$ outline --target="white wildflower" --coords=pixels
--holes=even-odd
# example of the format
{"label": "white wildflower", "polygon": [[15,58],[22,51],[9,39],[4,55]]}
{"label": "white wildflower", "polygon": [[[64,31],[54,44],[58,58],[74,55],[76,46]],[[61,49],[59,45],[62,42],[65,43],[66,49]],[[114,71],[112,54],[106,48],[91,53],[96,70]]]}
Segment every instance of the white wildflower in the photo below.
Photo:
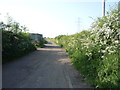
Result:
{"label": "white wildflower", "polygon": [[117,41],[116,39],[115,43],[119,43],[118,39]]}
{"label": "white wildflower", "polygon": [[104,56],[101,56],[101,58],[104,58]]}
{"label": "white wildflower", "polygon": [[103,50],[101,51],[104,53],[107,51]]}

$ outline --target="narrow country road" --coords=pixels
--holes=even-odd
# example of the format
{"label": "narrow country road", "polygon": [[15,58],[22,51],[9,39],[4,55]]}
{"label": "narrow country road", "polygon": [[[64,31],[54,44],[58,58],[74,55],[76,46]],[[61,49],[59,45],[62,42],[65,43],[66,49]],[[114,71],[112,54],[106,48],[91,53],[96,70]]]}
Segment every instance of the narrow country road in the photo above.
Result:
{"label": "narrow country road", "polygon": [[82,82],[82,78],[78,73],[73,67],[70,62],[68,55],[65,53],[64,49],[61,48],[53,43],[49,43],[48,45],[47,43],[45,48],[40,48],[34,52],[31,53],[17,60],[6,64],[2,66],[2,85],[3,87],[1,88],[89,88],[89,85],[86,84]]}

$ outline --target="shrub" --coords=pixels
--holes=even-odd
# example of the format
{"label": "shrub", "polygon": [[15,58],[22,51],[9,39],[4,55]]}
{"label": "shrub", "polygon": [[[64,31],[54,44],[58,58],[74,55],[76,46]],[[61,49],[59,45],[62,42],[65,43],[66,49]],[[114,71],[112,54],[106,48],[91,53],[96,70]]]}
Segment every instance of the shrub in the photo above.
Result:
{"label": "shrub", "polygon": [[10,61],[15,59],[26,54],[35,50],[36,50],[35,46],[31,43],[29,36],[29,33],[26,33],[27,29],[25,26],[20,26],[20,24],[12,20],[11,17],[8,17],[8,24],[4,24],[4,22],[0,22],[0,29],[2,32],[2,62],[3,64]]}
{"label": "shrub", "polygon": [[3,29],[2,34],[2,45],[3,43],[2,48],[2,53],[3,61],[2,62],[4,63],[8,61],[16,58],[26,54],[35,50],[36,50],[35,46],[32,44],[31,43],[29,40],[30,39],[24,39],[27,37],[24,37],[20,34],[16,34],[10,31],[4,31]]}
{"label": "shrub", "polygon": [[79,33],[72,35],[61,35],[55,38],[55,42],[61,46],[63,46],[66,50],[71,58],[71,60],[74,66],[85,76],[92,86],[96,87],[97,88],[120,88],[120,72],[119,74],[120,67],[119,69],[120,63],[119,65],[120,57],[120,21],[118,16],[120,15],[120,11],[115,9],[108,13],[108,15],[101,18],[98,18],[93,24],[90,31],[85,31],[85,30]]}

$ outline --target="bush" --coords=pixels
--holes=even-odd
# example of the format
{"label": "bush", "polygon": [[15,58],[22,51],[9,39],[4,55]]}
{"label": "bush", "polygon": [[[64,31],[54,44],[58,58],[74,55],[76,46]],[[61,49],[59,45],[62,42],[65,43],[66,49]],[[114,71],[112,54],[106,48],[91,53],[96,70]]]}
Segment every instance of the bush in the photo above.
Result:
{"label": "bush", "polygon": [[2,33],[2,45],[3,43],[2,48],[2,57],[3,61],[2,62],[4,63],[8,62],[8,61],[16,58],[26,54],[35,50],[36,50],[35,46],[32,44],[31,43],[28,38],[27,38],[20,34],[16,34],[10,31],[7,31],[3,30]]}
{"label": "bush", "polygon": [[0,22],[0,29],[2,32],[2,45],[3,43],[2,48],[2,62],[3,64],[10,61],[15,59],[26,54],[35,50],[36,50],[36,48],[31,42],[29,36],[31,34],[27,33],[26,34],[27,28],[24,26],[20,26],[20,24],[12,20],[12,19],[9,15],[8,17],[8,24],[4,24],[4,22]]}
{"label": "bush", "polygon": [[119,66],[120,66],[119,62],[120,54],[120,21],[118,15],[120,15],[120,11],[116,10],[111,11],[108,15],[101,18],[98,18],[93,24],[90,31],[85,31],[85,30],[79,33],[72,35],[61,35],[55,38],[55,42],[61,46],[63,46],[68,53],[71,58],[71,60],[73,64],[83,76],[85,76],[91,85],[97,88],[116,88],[120,87],[120,75],[119,70],[120,70]]}

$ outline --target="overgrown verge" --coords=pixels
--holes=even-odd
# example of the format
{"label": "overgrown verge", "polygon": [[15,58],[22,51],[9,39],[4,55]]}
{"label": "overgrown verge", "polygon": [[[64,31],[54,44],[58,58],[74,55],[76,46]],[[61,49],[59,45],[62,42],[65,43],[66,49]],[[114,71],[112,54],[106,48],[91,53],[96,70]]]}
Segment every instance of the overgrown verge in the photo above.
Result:
{"label": "overgrown verge", "polygon": [[3,64],[11,61],[15,59],[31,52],[35,50],[36,50],[36,48],[31,42],[29,36],[31,35],[28,33],[26,33],[27,28],[24,26],[20,26],[20,24],[12,20],[12,19],[9,15],[8,18],[8,22],[6,25],[4,22],[0,22],[0,30],[2,30],[2,62]]}
{"label": "overgrown verge", "polygon": [[120,13],[117,9],[113,9],[115,10],[110,11],[108,15],[101,18],[99,18],[93,23],[90,31],[85,31],[85,30],[79,33],[72,35],[63,35],[57,36],[54,40],[56,43],[65,48],[71,58],[73,64],[80,72],[84,76],[85,76],[91,85],[97,88],[120,88],[120,62],[119,64],[120,60],[120,21],[119,17]]}

